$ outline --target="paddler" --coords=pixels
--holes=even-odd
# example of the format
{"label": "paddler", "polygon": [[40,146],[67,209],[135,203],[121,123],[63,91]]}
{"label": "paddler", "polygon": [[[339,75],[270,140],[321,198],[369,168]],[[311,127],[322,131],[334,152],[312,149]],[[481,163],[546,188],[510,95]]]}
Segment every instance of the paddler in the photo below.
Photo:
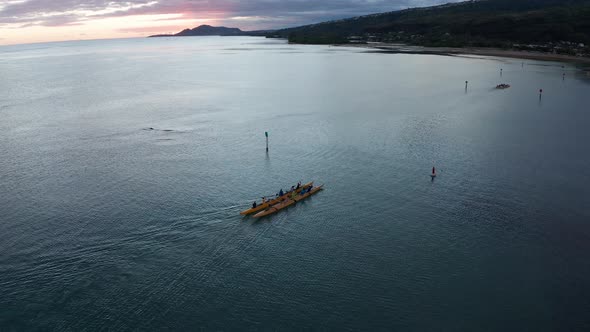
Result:
{"label": "paddler", "polygon": [[296,191],[293,191],[291,194],[291,199],[295,199],[296,195]]}
{"label": "paddler", "polygon": [[301,182],[298,182],[297,185],[296,189],[299,189],[301,186]]}
{"label": "paddler", "polygon": [[283,196],[284,194],[284,193],[282,189],[282,187],[279,192],[279,196]]}
{"label": "paddler", "polygon": [[256,208],[257,206],[257,204],[255,200],[252,205],[252,208]]}

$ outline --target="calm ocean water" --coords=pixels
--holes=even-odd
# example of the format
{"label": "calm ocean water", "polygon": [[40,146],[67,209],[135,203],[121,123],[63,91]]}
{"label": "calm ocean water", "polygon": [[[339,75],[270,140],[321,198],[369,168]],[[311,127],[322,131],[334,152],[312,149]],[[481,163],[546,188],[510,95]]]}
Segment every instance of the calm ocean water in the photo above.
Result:
{"label": "calm ocean water", "polygon": [[[590,330],[590,310],[590,77],[575,65],[514,59],[378,54],[363,49],[290,45],[276,39],[207,37],[74,42],[0,47],[0,330],[299,330],[524,331]],[[258,221],[237,215],[255,199],[291,186],[300,180],[326,184],[326,191],[281,213]],[[270,133],[270,154],[265,153],[264,131]],[[503,81],[513,86],[503,92],[492,88]],[[431,182],[429,172],[434,163],[440,176]]]}

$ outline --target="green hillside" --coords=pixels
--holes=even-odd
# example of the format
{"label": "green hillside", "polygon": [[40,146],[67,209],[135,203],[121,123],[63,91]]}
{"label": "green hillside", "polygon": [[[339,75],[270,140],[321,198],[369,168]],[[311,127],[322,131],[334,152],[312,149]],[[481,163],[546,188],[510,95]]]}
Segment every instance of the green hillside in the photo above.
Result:
{"label": "green hillside", "polygon": [[[276,31],[273,36],[288,38],[291,42],[312,44],[360,42],[368,40],[405,43],[417,45],[461,47],[465,46],[496,47],[511,47],[515,44],[536,44],[540,47],[554,47],[561,44],[560,49],[566,49],[568,44],[580,48],[579,43],[590,44],[590,0],[478,0],[432,7],[418,8],[341,20]],[[570,52],[579,52],[572,46]]]}

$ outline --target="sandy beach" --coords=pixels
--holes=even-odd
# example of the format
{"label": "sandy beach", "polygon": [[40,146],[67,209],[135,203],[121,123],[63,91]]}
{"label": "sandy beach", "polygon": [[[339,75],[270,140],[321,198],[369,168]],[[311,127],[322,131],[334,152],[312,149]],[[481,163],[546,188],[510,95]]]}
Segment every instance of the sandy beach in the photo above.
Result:
{"label": "sandy beach", "polygon": [[508,50],[489,48],[460,48],[438,47],[426,47],[401,44],[375,43],[367,43],[369,44],[343,45],[340,46],[351,46],[372,49],[381,52],[401,54],[422,54],[445,55],[453,56],[462,55],[473,55],[492,56],[513,58],[567,62],[573,62],[590,64],[590,58],[566,55],[537,52],[513,50]]}

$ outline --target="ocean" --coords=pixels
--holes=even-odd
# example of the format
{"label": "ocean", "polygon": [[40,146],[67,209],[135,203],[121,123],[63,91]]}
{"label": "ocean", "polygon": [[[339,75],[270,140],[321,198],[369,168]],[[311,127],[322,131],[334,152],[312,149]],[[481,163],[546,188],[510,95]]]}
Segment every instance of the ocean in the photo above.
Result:
{"label": "ocean", "polygon": [[[590,75],[576,64],[475,56],[394,55],[356,47],[290,45],[286,41],[252,37],[186,37],[65,42],[0,47],[0,331],[183,330],[224,331],[240,330],[537,331],[586,331],[590,329],[590,149]],[[325,185],[323,192],[274,215],[259,220],[238,215],[256,199],[288,189],[299,181]],[[508,90],[494,89],[500,82],[512,85]],[[270,152],[265,151],[265,132],[269,133]],[[434,165],[439,173],[433,181],[429,175]]]}

